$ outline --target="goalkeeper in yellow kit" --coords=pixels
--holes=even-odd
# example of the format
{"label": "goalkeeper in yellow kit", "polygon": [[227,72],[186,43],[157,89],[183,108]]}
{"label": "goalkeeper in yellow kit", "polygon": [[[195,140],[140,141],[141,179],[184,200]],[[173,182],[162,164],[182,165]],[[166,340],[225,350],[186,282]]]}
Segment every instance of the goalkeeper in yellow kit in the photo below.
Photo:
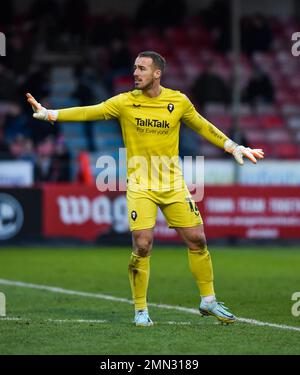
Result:
{"label": "goalkeeper in yellow kit", "polygon": [[48,110],[40,105],[31,94],[27,94],[27,99],[34,111],[33,118],[50,122],[61,121],[86,121],[118,119],[121,126],[124,142],[127,152],[127,195],[128,217],[132,234],[133,247],[128,270],[135,310],[134,322],[136,326],[151,326],[153,323],[148,314],[147,301],[147,293],[150,269],[150,257],[153,241],[153,230],[156,220],[157,210],[159,206],[171,228],[175,229],[188,247],[188,256],[190,268],[198,286],[201,299],[199,309],[201,314],[215,316],[220,322],[233,323],[237,318],[222,304],[216,300],[213,282],[213,268],[206,241],[202,220],[197,207],[184,182],[178,160],[179,129],[181,121],[215,145],[232,154],[238,163],[242,165],[244,156],[256,164],[256,158],[263,158],[263,150],[246,148],[235,143],[199,114],[186,96],[180,92],[162,87],[160,81],[165,68],[165,59],[156,52],[147,51],[139,54],[135,61],[133,74],[134,78],[135,90],[117,95],[97,105],[56,110]]}

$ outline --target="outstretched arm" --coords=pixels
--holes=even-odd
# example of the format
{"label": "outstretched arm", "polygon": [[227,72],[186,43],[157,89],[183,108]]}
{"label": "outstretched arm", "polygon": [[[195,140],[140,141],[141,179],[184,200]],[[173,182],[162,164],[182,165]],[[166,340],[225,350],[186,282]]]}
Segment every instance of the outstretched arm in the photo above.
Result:
{"label": "outstretched arm", "polygon": [[233,155],[235,159],[240,165],[244,165],[243,157],[247,157],[249,160],[255,164],[257,163],[257,159],[264,159],[264,153],[262,149],[253,149],[239,145],[233,141],[228,138],[225,134],[212,124],[204,118],[197,112],[192,104],[187,99],[188,103],[188,107],[182,119],[186,124],[209,141],[210,142],[219,147],[224,149],[227,152]]}
{"label": "outstretched arm", "polygon": [[55,121],[66,122],[91,121],[108,119],[113,118],[117,118],[119,115],[119,98],[115,97],[108,100],[99,104],[90,106],[76,107],[57,110],[49,110],[44,107],[39,103],[36,100],[29,92],[26,95],[28,103],[31,105],[34,112],[33,116],[35,119],[52,122],[52,125]]}

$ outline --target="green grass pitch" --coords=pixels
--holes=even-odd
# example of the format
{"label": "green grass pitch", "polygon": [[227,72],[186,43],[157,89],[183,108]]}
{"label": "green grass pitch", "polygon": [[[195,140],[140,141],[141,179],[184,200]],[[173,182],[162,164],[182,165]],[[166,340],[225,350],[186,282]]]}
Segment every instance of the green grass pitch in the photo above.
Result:
{"label": "green grass pitch", "polygon": [[[150,307],[150,315],[155,323],[153,327],[144,328],[132,326],[133,306],[126,301],[131,299],[127,270],[131,247],[117,248],[0,248],[0,279],[53,287],[63,288],[63,293],[47,290],[10,285],[0,282],[0,291],[6,295],[7,318],[0,318],[0,354],[85,354],[104,355],[123,354],[164,355],[192,354],[300,354],[300,318],[292,315],[292,294],[300,290],[300,249],[294,248],[211,248],[215,278],[215,285],[218,299],[223,302],[239,317],[279,325],[281,327],[261,326],[240,321],[228,326],[218,324],[213,317],[204,317],[188,311],[180,311],[178,307],[198,309],[199,299],[196,285],[189,270],[186,250],[179,247],[169,248],[154,246],[151,261],[151,272],[149,290],[149,303],[170,305],[173,309],[155,305]],[[93,298],[96,293],[123,299],[113,299]],[[66,294],[65,290],[90,293],[92,295]],[[298,327],[298,330],[290,330],[283,326]]]}

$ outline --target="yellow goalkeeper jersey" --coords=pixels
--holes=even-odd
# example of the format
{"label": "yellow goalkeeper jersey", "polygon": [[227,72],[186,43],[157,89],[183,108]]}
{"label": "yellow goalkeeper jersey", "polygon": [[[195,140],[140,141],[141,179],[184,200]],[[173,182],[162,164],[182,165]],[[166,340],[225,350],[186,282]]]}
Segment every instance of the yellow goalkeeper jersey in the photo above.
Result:
{"label": "yellow goalkeeper jersey", "polygon": [[145,96],[141,90],[135,90],[117,95],[99,104],[91,106],[62,109],[58,111],[58,121],[88,121],[118,119],[121,126],[124,143],[127,150],[127,187],[139,189],[162,190],[172,190],[183,186],[183,179],[179,161],[179,134],[181,121],[215,145],[222,148],[228,137],[198,113],[188,98],[181,92],[166,88],[161,86],[161,93],[156,97],[152,98]]}

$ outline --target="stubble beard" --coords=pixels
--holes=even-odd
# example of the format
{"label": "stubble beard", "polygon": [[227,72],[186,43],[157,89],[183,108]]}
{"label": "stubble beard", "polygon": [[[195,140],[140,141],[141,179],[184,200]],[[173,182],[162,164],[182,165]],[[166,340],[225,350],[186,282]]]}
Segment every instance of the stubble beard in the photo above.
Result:
{"label": "stubble beard", "polygon": [[138,87],[138,86],[135,85],[137,89],[144,91],[147,91],[153,88],[154,82],[154,80],[151,80],[151,81],[143,86]]}

